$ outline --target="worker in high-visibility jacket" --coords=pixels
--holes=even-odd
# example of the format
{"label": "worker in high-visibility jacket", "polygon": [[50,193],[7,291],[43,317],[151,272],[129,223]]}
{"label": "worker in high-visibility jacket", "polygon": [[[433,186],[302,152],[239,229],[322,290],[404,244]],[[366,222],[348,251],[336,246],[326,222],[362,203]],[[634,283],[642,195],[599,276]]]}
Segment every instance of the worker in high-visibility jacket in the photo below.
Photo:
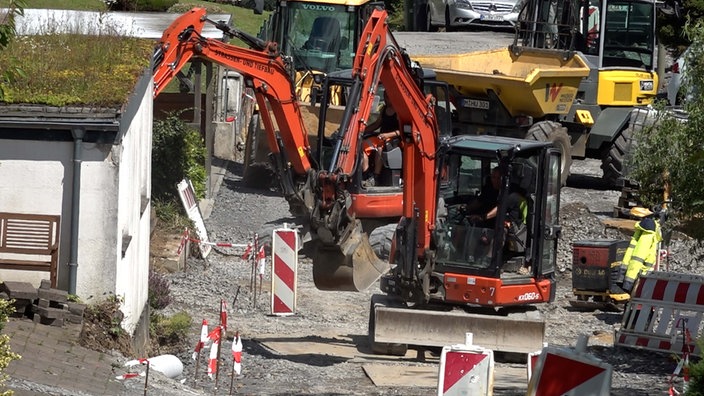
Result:
{"label": "worker in high-visibility jacket", "polygon": [[659,249],[659,244],[662,239],[660,224],[650,217],[646,217],[635,224],[635,231],[621,263],[620,273],[624,275],[623,282],[621,288],[626,292],[630,292],[634,284],[640,275],[644,275],[652,271],[657,261]]}

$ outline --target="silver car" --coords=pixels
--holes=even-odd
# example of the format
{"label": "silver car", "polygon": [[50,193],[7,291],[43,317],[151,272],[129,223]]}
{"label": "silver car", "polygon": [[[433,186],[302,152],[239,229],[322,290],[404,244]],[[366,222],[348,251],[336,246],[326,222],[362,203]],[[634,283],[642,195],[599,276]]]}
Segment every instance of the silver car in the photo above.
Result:
{"label": "silver car", "polygon": [[518,15],[523,4],[524,0],[427,0],[426,19],[426,31],[433,31],[440,27],[445,27],[446,31],[450,31],[458,27],[471,26],[513,27],[517,21]]}

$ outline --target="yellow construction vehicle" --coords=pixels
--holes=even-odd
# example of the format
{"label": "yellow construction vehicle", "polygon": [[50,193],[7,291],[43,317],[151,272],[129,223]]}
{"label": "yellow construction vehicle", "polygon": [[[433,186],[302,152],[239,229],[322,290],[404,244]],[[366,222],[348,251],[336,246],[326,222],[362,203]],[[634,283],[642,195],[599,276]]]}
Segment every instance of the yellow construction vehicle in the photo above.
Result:
{"label": "yellow construction vehicle", "polygon": [[[623,165],[630,142],[629,118],[633,107],[651,104],[656,97],[658,81],[654,68],[656,2],[651,0],[531,0],[526,2],[520,14],[513,45],[501,50],[446,56],[414,56],[415,60],[425,67],[435,68],[437,78],[455,86],[457,115],[455,125],[456,133],[492,134],[506,136],[520,136],[531,139],[551,141],[563,151],[563,183],[569,174],[571,159],[595,158],[602,160],[603,179],[614,185],[623,175]],[[528,82],[536,73],[549,74],[552,80],[534,85],[533,95],[542,99],[543,106],[532,108],[522,106],[522,99],[515,92],[510,77],[523,78]],[[573,67],[554,67],[557,62],[579,64],[582,79],[577,91],[564,89],[575,76]]]}
{"label": "yellow construction vehicle", "polygon": [[[323,76],[338,70],[351,69],[354,53],[357,47],[361,31],[372,10],[384,7],[384,1],[358,0],[289,0],[277,2],[276,8],[261,28],[258,37],[263,40],[277,43],[282,56],[288,63],[291,76],[295,84],[296,95],[301,103],[305,123],[308,131],[317,131],[319,106],[309,105],[319,94],[319,87]],[[271,181],[268,155],[269,149],[259,115],[260,109],[256,107],[249,121],[246,137],[244,137],[244,182],[252,187]],[[340,105],[337,112],[341,118],[344,102],[344,94],[340,92],[330,100],[333,105]],[[315,146],[318,135],[310,135],[311,143]],[[332,114],[335,108],[327,110]]]}

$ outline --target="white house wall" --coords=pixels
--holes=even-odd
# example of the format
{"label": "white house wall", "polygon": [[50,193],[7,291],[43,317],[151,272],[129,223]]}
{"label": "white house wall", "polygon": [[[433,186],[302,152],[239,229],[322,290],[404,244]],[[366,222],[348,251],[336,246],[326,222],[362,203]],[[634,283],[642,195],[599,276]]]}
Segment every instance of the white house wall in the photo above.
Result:
{"label": "white house wall", "polygon": [[[55,142],[0,139],[0,211],[16,213],[61,215],[62,225],[62,235],[68,235],[70,229],[68,219],[70,214],[65,203],[70,201],[70,188],[66,192],[64,188],[66,184],[70,185],[72,178],[72,159],[73,144],[69,142]],[[29,282],[38,287],[41,279],[49,279],[48,272],[0,270],[0,281],[8,280]],[[66,243],[65,248],[61,249],[58,268],[59,280],[67,278],[68,246]]]}
{"label": "white house wall", "polygon": [[[147,303],[149,259],[152,124],[153,110],[151,75],[147,75],[141,86],[141,92],[130,99],[128,110],[120,121],[120,141],[107,143],[82,142],[80,152],[81,170],[76,281],[76,294],[84,302],[91,304],[116,295],[122,302],[121,309],[125,315],[122,325],[129,332],[134,331]],[[61,225],[57,288],[67,290],[69,283],[69,267],[71,243],[71,216],[73,185],[74,141],[51,141],[0,139],[0,211],[22,213],[61,215]],[[0,280],[27,281],[38,287],[41,280],[50,278],[48,272],[0,270]]]}
{"label": "white house wall", "polygon": [[118,224],[117,253],[116,294],[125,298],[122,310],[125,315],[123,327],[131,333],[141,315],[148,298],[149,245],[150,231],[150,218],[151,162],[153,107],[151,83],[141,100],[140,106],[131,122],[122,142],[119,177]]}

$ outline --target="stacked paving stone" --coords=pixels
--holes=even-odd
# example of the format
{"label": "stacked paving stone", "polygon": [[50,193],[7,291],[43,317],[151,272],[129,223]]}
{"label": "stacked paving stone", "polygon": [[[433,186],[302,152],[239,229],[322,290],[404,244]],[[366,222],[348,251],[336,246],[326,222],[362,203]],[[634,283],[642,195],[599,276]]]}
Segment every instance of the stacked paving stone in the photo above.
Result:
{"label": "stacked paving stone", "polygon": [[16,317],[22,317],[28,312],[31,305],[37,298],[38,294],[37,289],[31,283],[23,282],[5,281],[0,287],[1,292],[0,294],[0,298],[5,299],[13,299],[14,301],[13,305],[15,309],[13,316]]}
{"label": "stacked paving stone", "polygon": [[3,293],[0,297],[14,299],[15,303],[16,313],[21,315],[26,314],[33,319],[34,322],[53,326],[62,327],[65,322],[77,324],[81,324],[83,319],[83,312],[86,308],[85,304],[76,303],[68,301],[68,293],[63,290],[52,288],[49,280],[42,280],[40,286],[37,290],[30,283],[22,282],[4,282],[2,286]]}

